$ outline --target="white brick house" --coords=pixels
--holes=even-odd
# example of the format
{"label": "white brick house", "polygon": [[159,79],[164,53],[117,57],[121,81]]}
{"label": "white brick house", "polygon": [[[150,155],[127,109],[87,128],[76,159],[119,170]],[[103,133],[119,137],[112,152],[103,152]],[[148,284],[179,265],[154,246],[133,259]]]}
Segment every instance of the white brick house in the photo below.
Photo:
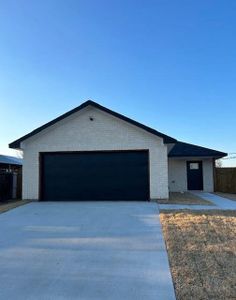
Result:
{"label": "white brick house", "polygon": [[160,198],[168,198],[169,191],[185,191],[189,189],[201,189],[205,191],[213,191],[214,183],[213,179],[214,159],[225,156],[225,153],[201,147],[179,142],[175,139],[108,109],[94,102],[89,100],[73,110],[42,126],[10,144],[11,148],[24,150],[23,171],[23,199],[58,200],[146,200]]}

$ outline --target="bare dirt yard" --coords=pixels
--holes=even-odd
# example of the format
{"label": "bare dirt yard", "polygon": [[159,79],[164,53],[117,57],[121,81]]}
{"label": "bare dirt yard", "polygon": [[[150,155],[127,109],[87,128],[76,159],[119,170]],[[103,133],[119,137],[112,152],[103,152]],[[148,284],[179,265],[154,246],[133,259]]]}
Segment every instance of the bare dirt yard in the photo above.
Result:
{"label": "bare dirt yard", "polygon": [[163,227],[164,235],[167,247],[176,294],[178,300],[201,299],[220,299],[231,300],[236,299],[236,211],[211,211],[164,211],[160,213],[161,222]]}
{"label": "bare dirt yard", "polygon": [[236,201],[236,194],[224,193],[218,192],[213,193],[215,194],[222,197],[227,198],[231,200]]}
{"label": "bare dirt yard", "polygon": [[25,200],[10,200],[12,201],[0,202],[0,213],[1,213],[5,212],[9,210],[28,203],[31,201]]}
{"label": "bare dirt yard", "polygon": [[199,197],[195,195],[188,192],[181,193],[179,192],[172,192],[171,194],[170,192],[169,201],[168,199],[164,199],[158,200],[156,201],[160,204],[175,204],[192,205],[214,205],[212,202],[202,199]]}

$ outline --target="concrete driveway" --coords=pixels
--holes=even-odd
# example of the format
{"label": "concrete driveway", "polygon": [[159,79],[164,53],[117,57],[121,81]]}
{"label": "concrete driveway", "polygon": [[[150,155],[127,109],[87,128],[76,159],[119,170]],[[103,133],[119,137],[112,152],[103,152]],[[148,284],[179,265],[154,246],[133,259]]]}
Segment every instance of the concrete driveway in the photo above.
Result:
{"label": "concrete driveway", "polygon": [[157,205],[153,203],[135,202],[66,202],[42,203],[31,203],[17,208],[6,213],[0,214],[0,299],[25,299],[51,299],[77,299],[81,300],[130,299],[154,300],[161,299],[175,299],[166,251],[159,220]]}

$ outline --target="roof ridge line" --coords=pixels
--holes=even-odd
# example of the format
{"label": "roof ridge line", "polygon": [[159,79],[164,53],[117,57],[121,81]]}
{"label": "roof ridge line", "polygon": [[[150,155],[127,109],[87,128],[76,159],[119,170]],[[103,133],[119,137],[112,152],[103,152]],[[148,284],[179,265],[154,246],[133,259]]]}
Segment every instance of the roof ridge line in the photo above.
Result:
{"label": "roof ridge line", "polygon": [[18,139],[10,143],[8,147],[18,149],[20,148],[20,143],[25,140],[49,127],[62,120],[77,112],[90,105],[94,107],[110,114],[125,121],[134,125],[141,128],[146,131],[162,138],[163,138],[165,144],[166,143],[175,143],[178,141],[177,140],[152,128],[147,126],[132,119],[121,114],[111,110],[101,105],[94,101],[89,99],[77,107],[59,116],[54,119],[35,129]]}

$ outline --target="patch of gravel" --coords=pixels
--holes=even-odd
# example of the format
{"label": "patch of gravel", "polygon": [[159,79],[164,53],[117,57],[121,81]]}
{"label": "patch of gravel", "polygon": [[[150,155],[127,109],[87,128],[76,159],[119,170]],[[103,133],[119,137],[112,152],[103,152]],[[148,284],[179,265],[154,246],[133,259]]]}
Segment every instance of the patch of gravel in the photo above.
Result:
{"label": "patch of gravel", "polygon": [[236,299],[236,211],[222,211],[215,210],[211,211],[166,211],[160,213],[160,217],[168,252],[169,259],[177,297],[178,300],[201,299],[224,299],[231,300]]}

